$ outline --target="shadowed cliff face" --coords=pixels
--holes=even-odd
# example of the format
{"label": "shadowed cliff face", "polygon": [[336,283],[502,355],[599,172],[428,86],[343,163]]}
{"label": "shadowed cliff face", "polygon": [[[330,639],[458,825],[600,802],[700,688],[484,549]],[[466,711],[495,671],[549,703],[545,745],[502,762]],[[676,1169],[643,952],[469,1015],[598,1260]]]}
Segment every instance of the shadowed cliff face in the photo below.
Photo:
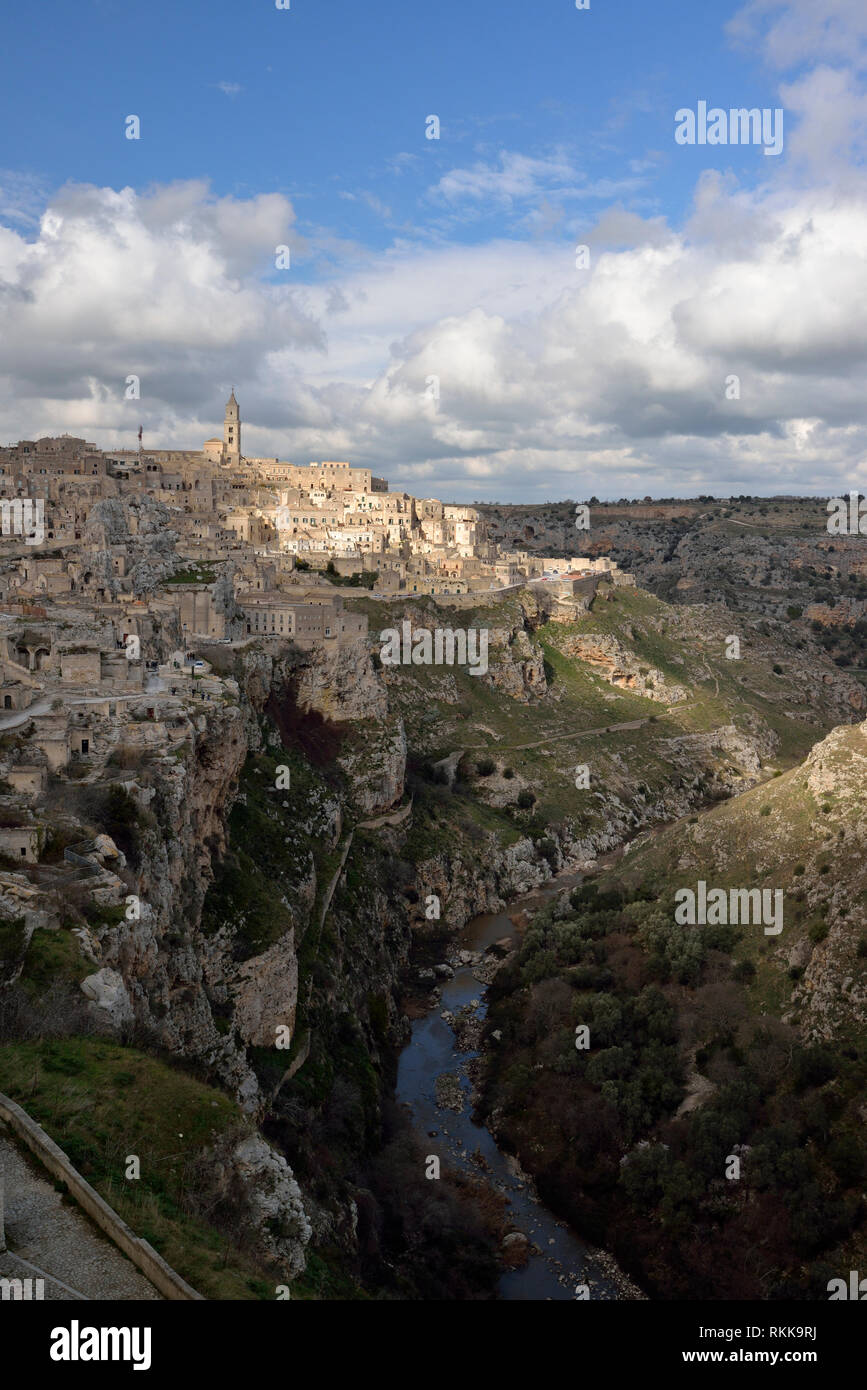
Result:
{"label": "shadowed cliff face", "polygon": [[277,729],[285,746],[298,748],[306,759],[316,768],[327,768],[335,763],[345,740],[347,729],[335,723],[328,722],[317,709],[301,709],[297,700],[297,682],[270,694],[264,706],[264,711]]}
{"label": "shadowed cliff face", "polygon": [[[605,586],[572,609],[527,593],[442,616],[443,625],[488,627],[491,670],[475,678],[457,667],[377,667],[366,642],[328,653],[272,646],[223,652],[237,683],[235,692],[194,710],[172,754],[144,759],[134,839],[143,908],[139,920],[95,923],[87,934],[94,954],[89,996],[104,1026],[140,1037],[202,1067],[279,1145],[293,1172],[278,1182],[291,1209],[283,1258],[298,1272],[307,1238],[318,1249],[333,1248],[355,1273],[390,1286],[393,1252],[418,1220],[431,1231],[430,1213],[409,1203],[398,1221],[387,1194],[413,1186],[416,1157],[389,1105],[394,1053],[407,1033],[401,994],[414,948],[427,949],[437,932],[454,933],[478,912],[494,911],[566,866],[591,871],[598,857],[666,820],[690,816],[704,827],[707,806],[764,781],[801,763],[815,740],[853,712],[853,679],[758,621],[740,625],[743,659],[729,662],[724,651],[733,616],[721,609],[671,607],[639,589]],[[811,959],[792,958],[784,968],[805,966],[803,1014],[830,1017],[852,961],[829,940]],[[558,961],[565,979],[529,978],[535,1012],[562,1025],[585,964]],[[622,970],[625,990],[647,982],[642,953],[617,922],[610,963],[591,986],[603,995]],[[566,1053],[542,1041],[532,1105],[551,1111]],[[365,600],[384,629],[402,620],[401,606]],[[577,1112],[610,1138],[611,1128],[583,1091]],[[808,862],[804,901],[818,912],[822,877]],[[654,942],[659,924],[641,899],[635,910]],[[395,826],[383,822],[389,811],[410,801],[413,809]],[[414,603],[412,619],[430,627],[433,609]],[[547,968],[556,949],[548,942],[530,972]],[[598,1229],[604,1217],[595,1198],[586,1210]],[[776,821],[774,812],[757,826],[755,845]],[[832,939],[840,914],[829,904]]]}

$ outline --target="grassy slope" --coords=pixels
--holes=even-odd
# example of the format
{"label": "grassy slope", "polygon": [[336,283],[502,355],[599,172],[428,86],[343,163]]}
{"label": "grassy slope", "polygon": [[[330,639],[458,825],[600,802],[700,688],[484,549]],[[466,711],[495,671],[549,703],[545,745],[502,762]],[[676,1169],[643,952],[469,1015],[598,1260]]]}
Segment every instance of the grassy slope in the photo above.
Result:
{"label": "grassy slope", "polygon": [[[503,1034],[503,1044],[490,1052],[483,1108],[499,1112],[502,1133],[539,1177],[544,1192],[561,1211],[616,1249],[646,1285],[664,1297],[825,1297],[825,1284],[867,1258],[864,1240],[862,1102],[867,1060],[857,999],[865,990],[867,897],[861,794],[867,751],[863,726],[838,728],[804,765],[637,843],[574,901],[574,912],[559,920],[543,915],[526,934],[519,957],[496,981],[490,1026]],[[703,879],[712,887],[782,888],[785,922],[781,936],[765,936],[761,925],[722,929],[675,927],[674,891]],[[735,1145],[746,1145],[744,1181],[725,1182],[725,1164]],[[572,1028],[579,1020],[592,1027],[589,1053],[573,1052]],[[703,1092],[696,1110],[674,1118],[682,1099]],[[660,1025],[647,1031],[651,1013]]]}
{"label": "grassy slope", "polygon": [[[569,623],[546,622],[531,635],[544,652],[549,688],[547,694],[527,705],[460,668],[407,666],[387,669],[390,703],[403,715],[410,751],[431,764],[457,749],[467,749],[470,766],[489,749],[500,771],[508,766],[516,773],[515,793],[526,784],[537,797],[536,813],[553,823],[570,817],[579,833],[600,828],[605,816],[594,798],[574,787],[574,768],[581,763],[591,764],[593,788],[627,798],[640,779],[651,802],[672,784],[671,758],[664,741],[733,724],[747,736],[755,727],[778,736],[771,766],[788,768],[803,758],[814,741],[841,721],[839,712],[816,686],[802,693],[773,672],[773,665],[792,658],[788,649],[750,629],[743,632],[742,660],[727,660],[724,639],[732,629],[732,615],[707,613],[697,627],[695,614],[671,607],[643,590],[622,589],[609,602],[598,598],[590,612]],[[686,686],[689,699],[669,706],[610,684],[589,664],[562,651],[573,635],[613,637],[641,665],[661,668],[668,684]],[[415,625],[502,628],[522,623],[521,603],[515,594],[500,604],[457,610],[424,599],[413,605]],[[374,648],[382,629],[399,625],[405,606],[366,599],[352,602],[367,612]],[[491,829],[498,820],[504,844],[514,837],[514,821],[495,811]],[[615,730],[611,726],[637,720],[648,721],[639,729]],[[720,749],[716,765],[728,765],[732,760]],[[492,646],[489,658],[492,667],[503,655]],[[486,787],[476,787],[484,800]]]}
{"label": "grassy slope", "polygon": [[[103,1039],[67,1038],[61,1040],[7,1044],[0,1049],[0,1088],[28,1111],[62,1147],[76,1167],[141,1237],[147,1239],[201,1294],[210,1299],[273,1298],[275,1279],[252,1258],[231,1245],[217,1227],[190,1213],[184,1200],[194,1179],[190,1166],[222,1136],[247,1127],[237,1105],[224,1094],[159,1059]],[[140,1180],[125,1180],[126,1158],[133,1153],[141,1160]]]}
{"label": "grassy slope", "polygon": [[[863,725],[841,728],[817,750],[820,760],[816,775],[811,776],[814,759],[691,820],[658,832],[635,847],[599,881],[602,888],[615,884],[633,891],[642,885],[661,895],[679,887],[693,886],[701,877],[712,886],[783,889],[784,927],[779,936],[766,936],[760,928],[745,930],[735,950],[735,961],[752,960],[758,971],[751,993],[758,1010],[779,1014],[792,1008],[797,1022],[800,987],[790,973],[792,960],[805,961],[833,932],[837,973],[850,977],[855,992],[867,982],[867,955],[859,945],[867,932],[867,877],[861,804],[862,775],[867,768],[867,741]],[[844,1009],[833,1031],[846,1041],[857,1042],[861,1027]]]}

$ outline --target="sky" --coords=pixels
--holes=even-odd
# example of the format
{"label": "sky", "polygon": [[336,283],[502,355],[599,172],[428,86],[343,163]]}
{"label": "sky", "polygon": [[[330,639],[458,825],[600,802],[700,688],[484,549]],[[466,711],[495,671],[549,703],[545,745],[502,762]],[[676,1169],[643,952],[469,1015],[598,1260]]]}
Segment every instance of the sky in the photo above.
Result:
{"label": "sky", "polygon": [[[0,442],[68,432],[107,447],[134,447],[142,424],[146,447],[193,449],[222,429],[223,405],[233,385],[241,407],[244,453],[294,461],[347,460],[418,496],[531,503],[559,499],[867,491],[867,179],[867,4],[862,0],[756,0],[708,5],[689,0],[492,0],[291,0],[287,10],[268,0],[150,0],[145,7],[118,0],[48,1],[6,10],[0,121]],[[761,143],[679,143],[679,114],[700,108],[781,110],[782,150],[768,155]],[[126,399],[129,376],[139,377],[140,399]]]}

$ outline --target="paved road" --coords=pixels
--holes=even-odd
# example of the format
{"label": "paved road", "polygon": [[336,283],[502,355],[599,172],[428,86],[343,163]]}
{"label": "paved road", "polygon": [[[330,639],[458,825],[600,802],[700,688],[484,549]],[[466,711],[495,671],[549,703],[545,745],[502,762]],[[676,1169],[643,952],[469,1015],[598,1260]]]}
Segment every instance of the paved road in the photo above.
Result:
{"label": "paved road", "polygon": [[9,1128],[0,1122],[0,1171],[5,1192],[5,1222],[7,1253],[0,1253],[0,1279],[44,1278],[44,1300],[68,1301],[89,1300],[160,1300],[162,1295],[77,1207],[55,1190],[53,1181],[25,1149],[12,1141]]}

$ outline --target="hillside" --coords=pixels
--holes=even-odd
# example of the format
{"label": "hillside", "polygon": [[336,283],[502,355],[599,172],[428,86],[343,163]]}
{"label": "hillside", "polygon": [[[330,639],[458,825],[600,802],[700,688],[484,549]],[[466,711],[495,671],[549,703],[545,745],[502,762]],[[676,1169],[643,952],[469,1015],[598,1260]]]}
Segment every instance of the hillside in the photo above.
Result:
{"label": "hillside", "polygon": [[[607,555],[636,577],[637,584],[674,604],[720,603],[739,612],[800,624],[807,633],[814,618],[825,626],[830,605],[834,625],[847,629],[863,617],[867,600],[867,570],[860,536],[832,535],[827,532],[828,515],[825,502],[813,497],[743,497],[718,500],[708,496],[697,499],[599,503],[591,498],[589,530],[575,530],[575,505],[570,502],[511,506],[479,504],[494,538],[517,549],[544,555]],[[850,650],[848,664],[864,667],[865,659],[853,659],[858,653]]]}
{"label": "hillside", "polygon": [[[230,1250],[252,1296],[273,1297],[276,1281],[293,1283],[300,1297],[491,1298],[501,1266],[504,1204],[484,1182],[446,1170],[442,1184],[418,1187],[423,1154],[393,1096],[396,1057],[408,1034],[408,1012],[437,998],[418,986],[420,969],[443,960],[464,924],[567,868],[589,870],[626,842],[647,834],[610,874],[638,873],[632,903],[569,907],[568,949],[540,924],[495,980],[504,1046],[494,1051],[485,1103],[504,1142],[529,1151],[550,1201],[587,1234],[610,1244],[653,1285],[614,1179],[622,1153],[669,1119],[694,1080],[690,1049],[707,1048],[712,1082],[731,1063],[721,1030],[691,1024],[686,999],[749,1020],[764,1007],[775,1030],[771,1052],[828,1036],[837,1050],[860,1017],[862,995],[846,981],[853,955],[836,928],[847,923],[844,897],[826,904],[821,846],[794,848],[798,824],[842,840],[853,834],[854,798],[823,797],[822,772],[800,771],[811,749],[860,738],[863,687],[795,626],[710,605],[674,606],[638,587],[601,580],[594,595],[560,601],[538,586],[454,608],[427,599],[352,597],[349,606],[368,615],[371,634],[329,655],[285,642],[202,648],[220,697],[171,730],[168,750],[116,749],[79,784],[49,776],[41,809],[50,864],[13,867],[3,891],[43,895],[41,915],[7,906],[0,937],[4,987],[0,1024],[0,1088],[25,1097],[22,1047],[59,1048],[89,1083],[111,1091],[97,1039],[111,1038],[111,1066],[131,1075],[151,1060],[222,1089],[260,1147],[230,1182],[242,1212],[254,1205],[259,1164],[281,1167],[277,1205],[244,1222],[229,1202],[216,1198],[208,1220]],[[719,844],[753,806],[758,826],[744,841],[772,873],[776,835],[804,892],[782,937],[768,946],[720,937],[700,960],[683,941],[685,979],[663,916],[679,855]],[[572,1013],[594,998],[594,1009],[620,1007],[641,1072],[647,1044],[663,1048],[650,1097],[598,1103],[593,1076],[582,1078],[566,1138],[555,1142],[548,1126],[573,1083]],[[489,635],[488,671],[382,663],[380,633],[408,621],[415,627],[485,628]],[[124,851],[123,890],[135,887],[146,907],[138,920],[86,900],[81,885],[60,897],[64,846],[91,836]],[[118,1190],[120,1153],[108,1122],[75,1130],[76,1159]],[[12,767],[34,757],[26,722],[6,735],[4,752]],[[585,1120],[595,1147],[578,1195],[569,1153],[580,1153]],[[617,1084],[621,1061],[607,1059],[597,1084]],[[202,1158],[177,1125],[183,1163]],[[171,1106],[172,1086],[154,1085],[155,1105]],[[812,802],[798,790],[813,775]]]}
{"label": "hillside", "polygon": [[[500,1040],[488,1050],[481,1105],[503,1141],[515,1148],[556,1208],[609,1244],[645,1286],[667,1297],[756,1298],[826,1297],[826,1280],[864,1260],[863,1088],[867,1073],[863,1033],[867,1000],[867,906],[861,785],[867,750],[864,725],[836,729],[814,747],[802,765],[732,799],[632,843],[592,880],[529,925],[516,956],[495,976],[489,1032]],[[677,925],[675,894],[702,881],[712,888],[782,890],[782,931],[759,924]],[[590,1027],[590,1049],[578,1052],[573,1037],[578,1021]],[[742,1171],[731,1177],[733,1157]]]}

